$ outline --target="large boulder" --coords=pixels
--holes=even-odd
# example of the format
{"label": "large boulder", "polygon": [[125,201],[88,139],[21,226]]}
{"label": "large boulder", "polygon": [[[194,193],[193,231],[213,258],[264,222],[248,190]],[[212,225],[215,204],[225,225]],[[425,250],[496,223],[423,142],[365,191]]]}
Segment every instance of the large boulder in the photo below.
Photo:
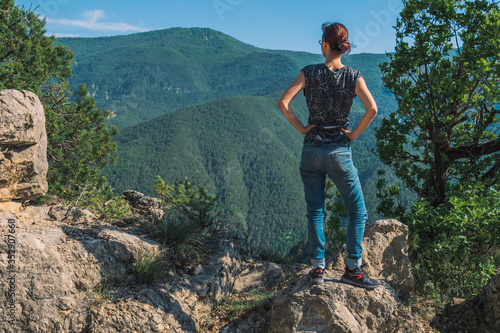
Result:
{"label": "large boulder", "polygon": [[36,95],[28,91],[4,90],[0,92],[0,202],[19,200],[29,200],[45,194],[48,188],[46,174],[48,169],[47,156],[47,137],[45,127],[45,119],[43,106]]}
{"label": "large boulder", "polygon": [[414,280],[408,255],[408,226],[396,220],[380,220],[366,227],[363,246],[364,246],[366,255],[366,261],[370,266],[366,269],[371,275],[383,277],[391,287],[395,290],[398,295],[404,295],[409,293],[414,290]]}
{"label": "large boulder", "polygon": [[[391,286],[398,295],[406,295],[414,290],[414,280],[408,255],[408,227],[399,221],[392,219],[380,220],[367,226],[365,230],[363,242],[363,261],[367,265],[363,268],[372,276],[382,278]],[[347,255],[343,250],[343,260],[338,260],[332,267],[342,271]]]}
{"label": "large boulder", "polygon": [[335,271],[326,271],[325,282],[321,285],[311,285],[306,275],[308,270],[303,270],[300,277],[290,280],[289,288],[274,301],[268,333],[344,332],[422,332],[423,329],[415,318],[409,313],[402,310],[399,306],[398,298],[386,283],[371,291],[345,284],[340,281],[341,272]]}
{"label": "large boulder", "polygon": [[274,302],[271,314],[269,333],[328,332],[419,332],[423,331],[419,318],[401,309],[398,294],[406,294],[413,289],[413,279],[407,254],[408,248],[407,237],[409,228],[395,220],[381,220],[366,228],[363,244],[364,249],[363,256],[366,271],[373,277],[382,280],[382,285],[374,290],[370,291],[343,283],[339,280],[344,272],[346,253],[342,249],[337,252],[338,257],[328,261],[324,277],[326,282],[321,285],[311,285],[307,276],[308,268],[289,281],[288,286]]}

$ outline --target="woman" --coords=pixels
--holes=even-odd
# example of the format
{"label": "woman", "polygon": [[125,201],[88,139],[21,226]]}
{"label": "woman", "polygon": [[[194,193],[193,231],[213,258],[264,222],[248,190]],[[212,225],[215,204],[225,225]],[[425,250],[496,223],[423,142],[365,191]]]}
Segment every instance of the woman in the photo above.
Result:
{"label": "woman", "polygon": [[[377,287],[380,283],[374,279],[370,279],[362,267],[362,242],[367,214],[357,171],[352,162],[350,143],[358,138],[377,114],[377,107],[359,71],[342,64],[341,55],[350,53],[351,48],[346,27],[340,23],[322,24],[323,35],[320,44],[325,63],[305,66],[294,81],[283,94],[278,102],[278,106],[288,120],[301,134],[305,135],[300,167],[300,171],[304,187],[307,206],[308,236],[311,262],[314,268],[308,273],[313,284],[323,284],[323,272],[325,267],[324,250],[325,238],[323,229],[326,174],[334,182],[341,195],[349,213],[346,247],[348,255],[345,272],[341,279],[343,282],[369,289]],[[302,124],[290,107],[290,102],[303,89],[310,115],[307,126]],[[351,132],[348,119],[353,100],[356,95],[360,98],[366,110],[358,125]]]}

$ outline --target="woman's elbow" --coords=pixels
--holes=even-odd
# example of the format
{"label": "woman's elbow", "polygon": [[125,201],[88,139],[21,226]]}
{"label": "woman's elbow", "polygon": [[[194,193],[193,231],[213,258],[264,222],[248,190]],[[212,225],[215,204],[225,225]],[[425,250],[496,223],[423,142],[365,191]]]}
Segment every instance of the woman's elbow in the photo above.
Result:
{"label": "woman's elbow", "polygon": [[287,104],[281,99],[280,99],[277,104],[278,108],[282,111],[286,110],[287,106]]}

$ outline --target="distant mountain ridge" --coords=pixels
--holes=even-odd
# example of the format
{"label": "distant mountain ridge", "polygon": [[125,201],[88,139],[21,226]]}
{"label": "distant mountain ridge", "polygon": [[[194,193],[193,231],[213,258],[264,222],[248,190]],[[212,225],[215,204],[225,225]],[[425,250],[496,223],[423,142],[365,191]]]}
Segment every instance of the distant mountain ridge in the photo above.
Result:
{"label": "distant mountain ridge", "polygon": [[[117,115],[110,122],[121,129],[162,115],[182,107],[208,102],[218,98],[241,95],[269,94],[276,83],[280,82],[279,86],[288,85],[305,65],[324,61],[321,55],[295,51],[261,49],[241,42],[227,35],[208,28],[174,28],[123,36],[90,38],[59,38],[58,42],[71,48],[75,53],[76,64],[73,68],[72,84],[85,83],[101,107],[111,109]],[[371,54],[358,54],[344,57],[344,63],[361,71],[378,101],[383,115],[386,109],[395,108],[394,98],[382,90],[378,65],[387,56]],[[268,86],[267,92],[261,90]]]}

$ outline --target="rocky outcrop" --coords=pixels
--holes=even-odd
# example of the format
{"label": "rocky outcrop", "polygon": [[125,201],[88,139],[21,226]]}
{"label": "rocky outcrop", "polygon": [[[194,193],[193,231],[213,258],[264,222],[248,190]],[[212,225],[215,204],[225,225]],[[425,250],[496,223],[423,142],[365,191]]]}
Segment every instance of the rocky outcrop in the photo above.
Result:
{"label": "rocky outcrop", "polygon": [[209,314],[218,300],[239,288],[274,288],[283,275],[279,265],[254,260],[245,256],[246,244],[239,234],[228,230],[221,230],[217,237],[216,251],[207,257],[201,266],[178,268],[174,265],[166,265],[158,283],[139,284],[132,273],[134,261],[144,253],[160,253],[162,246],[153,240],[103,223],[92,223],[89,216],[84,219],[70,219],[60,220],[70,208],[61,209],[60,205],[48,206],[28,206],[0,204],[0,231],[6,238],[6,242],[0,242],[0,315],[7,320],[0,322],[0,332],[198,332],[202,319]]}
{"label": "rocky outcrop", "polygon": [[274,302],[270,319],[269,333],[310,332],[418,332],[424,330],[411,314],[400,310],[397,293],[403,294],[413,290],[413,280],[407,255],[407,227],[395,220],[383,220],[367,227],[363,241],[365,268],[371,276],[382,280],[383,284],[374,290],[369,291],[342,283],[340,279],[344,271],[345,253],[332,263],[326,271],[324,284],[312,286],[307,277],[308,269],[301,271],[296,278],[291,280],[288,287]]}
{"label": "rocky outcrop", "polygon": [[408,254],[408,226],[396,220],[379,220],[372,224],[367,226],[365,232],[363,246],[367,265],[366,270],[370,275],[383,277],[390,286],[395,290],[398,295],[406,295],[414,290],[414,280]]}
{"label": "rocky outcrop", "polygon": [[148,197],[141,193],[133,190],[128,190],[123,192],[123,195],[133,213],[137,214],[155,219],[161,219],[163,215],[163,208],[160,199]]}
{"label": "rocky outcrop", "polygon": [[0,201],[25,200],[33,199],[46,193],[48,188],[46,177],[48,167],[46,150],[47,146],[44,111],[43,107],[36,95],[28,91],[4,90],[0,92]]}
{"label": "rocky outcrop", "polygon": [[[414,280],[408,255],[408,227],[397,220],[388,219],[390,220],[380,220],[367,226],[365,232],[363,242],[363,258],[364,268],[369,275],[383,278],[399,296],[406,295],[414,290]],[[344,249],[340,249],[341,259],[333,261],[327,262],[327,268],[342,271],[345,265],[347,254]]]}
{"label": "rocky outcrop", "polygon": [[327,271],[324,284],[312,286],[307,277],[307,270],[303,270],[301,278],[296,279],[286,291],[275,300],[270,321],[269,333],[310,332],[400,332],[419,331],[418,326],[409,315],[400,310],[398,306],[398,298],[390,287],[384,285],[372,291],[368,291],[341,283],[340,278],[342,272],[336,271]]}
{"label": "rocky outcrop", "polygon": [[[0,204],[0,230],[7,241],[0,243],[0,293],[0,315],[7,320],[0,322],[0,332],[197,332],[221,298],[233,293],[243,293],[264,288],[272,291],[283,278],[283,271],[279,265],[259,261],[245,255],[246,243],[240,234],[227,230],[221,230],[217,237],[216,251],[207,257],[202,264],[184,267],[166,266],[158,283],[139,284],[133,273],[133,263],[144,253],[161,253],[162,248],[160,244],[133,230],[126,231],[104,223],[92,223],[92,216],[88,215],[83,219],[69,219],[66,212],[74,210],[56,203],[51,206],[29,206]],[[404,253],[405,243],[399,240],[397,232],[401,227],[398,221],[382,221],[367,230],[365,241],[366,254],[372,252],[370,263],[384,281],[383,285],[373,291],[367,291],[340,282],[343,264],[336,263],[326,272],[324,285],[312,286],[306,277],[307,269],[301,271],[287,281],[287,286],[269,306],[270,313],[255,312],[228,325],[220,332],[389,332],[422,331],[417,321],[399,307],[397,294],[391,285],[389,276],[409,276],[411,272],[392,269],[404,259],[384,260],[384,253]],[[385,249],[376,255],[375,248]],[[493,291],[488,299],[499,295]]]}

